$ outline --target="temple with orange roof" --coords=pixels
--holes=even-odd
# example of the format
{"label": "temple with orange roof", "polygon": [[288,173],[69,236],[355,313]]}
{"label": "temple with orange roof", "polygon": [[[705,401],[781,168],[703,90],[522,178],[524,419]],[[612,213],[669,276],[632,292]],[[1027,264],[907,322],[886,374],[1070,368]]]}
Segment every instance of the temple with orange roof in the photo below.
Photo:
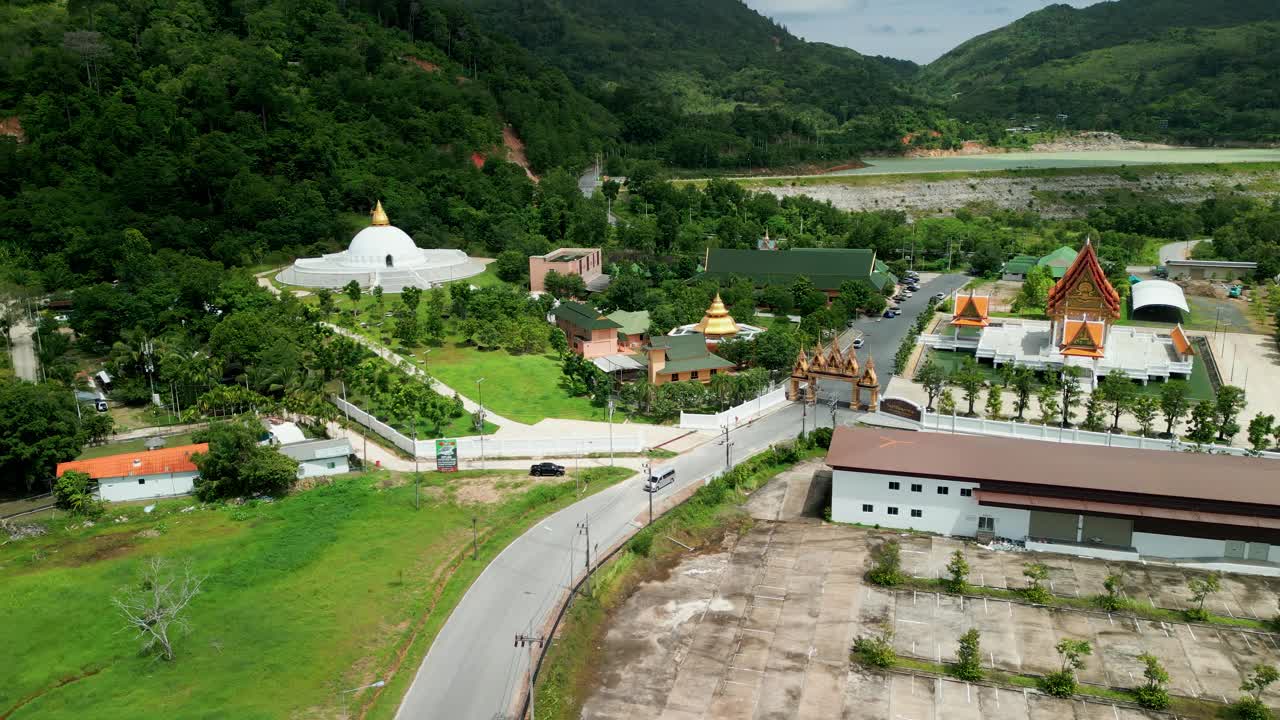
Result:
{"label": "temple with orange roof", "polygon": [[1196,352],[1192,340],[1179,325],[1166,335],[1156,329],[1115,325],[1122,318],[1124,299],[1107,278],[1092,241],[1087,240],[1075,259],[1048,293],[1046,312],[1049,321],[991,318],[991,298],[973,293],[955,295],[950,334],[922,335],[923,344],[941,350],[973,351],[978,359],[989,359],[994,365],[1017,364],[1040,370],[1059,370],[1068,366],[1080,368],[1084,385],[1090,388],[1103,376],[1116,373],[1140,382],[1190,376]]}

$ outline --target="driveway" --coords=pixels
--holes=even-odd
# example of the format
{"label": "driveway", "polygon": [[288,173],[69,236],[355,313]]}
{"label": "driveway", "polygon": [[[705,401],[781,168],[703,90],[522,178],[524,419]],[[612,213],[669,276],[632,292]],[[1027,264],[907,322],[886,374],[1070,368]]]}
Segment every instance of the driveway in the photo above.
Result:
{"label": "driveway", "polygon": [[[858,352],[859,360],[864,363],[868,357],[874,357],[883,397],[889,388],[892,373],[894,357],[903,340],[926,305],[930,297],[937,293],[948,295],[964,286],[971,278],[961,274],[944,274],[931,277],[925,274],[919,291],[910,298],[899,304],[903,312],[898,318],[859,318],[842,336],[842,346],[851,341],[854,336],[861,332],[865,344]],[[825,382],[820,384],[819,391],[825,396],[841,391],[843,383]],[[847,398],[847,389],[840,395]]]}
{"label": "driveway", "polygon": [[24,323],[13,326],[11,333],[11,352],[16,377],[32,382],[37,382],[37,362],[33,338],[33,326]]}
{"label": "driveway", "polygon": [[1169,260],[1181,260],[1189,258],[1192,250],[1197,244],[1203,241],[1203,239],[1184,241],[1171,243],[1161,246],[1159,250],[1159,261],[1161,265],[1166,265]]}

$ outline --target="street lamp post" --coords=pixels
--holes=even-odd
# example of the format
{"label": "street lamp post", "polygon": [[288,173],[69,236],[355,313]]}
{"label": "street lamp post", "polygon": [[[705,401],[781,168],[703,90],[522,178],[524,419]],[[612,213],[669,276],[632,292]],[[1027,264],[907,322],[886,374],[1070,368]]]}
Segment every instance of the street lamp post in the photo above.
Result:
{"label": "street lamp post", "polygon": [[610,466],[614,466],[613,438],[612,433],[612,417],[613,419],[615,405],[612,396],[608,399],[608,420],[609,446]]}
{"label": "street lamp post", "polygon": [[348,699],[349,695],[362,690],[373,688],[381,688],[386,684],[384,680],[380,680],[373,683],[341,692],[342,699],[343,719],[348,718]]}
{"label": "street lamp post", "polygon": [[479,421],[480,443],[481,458],[482,470],[485,469],[484,442],[484,435],[485,413],[483,404],[482,387],[485,378],[481,377],[475,381],[477,387],[477,391],[479,407]]}

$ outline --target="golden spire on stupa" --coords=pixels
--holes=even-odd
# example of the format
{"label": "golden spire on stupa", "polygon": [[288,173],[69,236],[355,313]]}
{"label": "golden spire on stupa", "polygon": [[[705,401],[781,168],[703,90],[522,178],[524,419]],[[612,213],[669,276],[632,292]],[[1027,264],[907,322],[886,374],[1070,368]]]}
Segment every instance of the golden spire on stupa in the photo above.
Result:
{"label": "golden spire on stupa", "polygon": [[696,325],[695,329],[705,335],[719,337],[736,335],[739,331],[738,326],[729,313],[720,296],[718,291],[711,305],[706,312],[701,322]]}
{"label": "golden spire on stupa", "polygon": [[376,226],[387,226],[391,225],[379,199],[371,216],[371,225]]}

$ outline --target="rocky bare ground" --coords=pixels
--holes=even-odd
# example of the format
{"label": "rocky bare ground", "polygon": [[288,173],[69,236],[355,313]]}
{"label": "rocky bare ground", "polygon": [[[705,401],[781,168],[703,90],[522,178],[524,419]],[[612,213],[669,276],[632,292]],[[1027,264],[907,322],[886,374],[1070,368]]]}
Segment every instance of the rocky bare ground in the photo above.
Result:
{"label": "rocky bare ground", "polygon": [[758,188],[781,198],[803,195],[831,202],[835,207],[854,211],[899,210],[916,215],[947,214],[966,206],[982,206],[1013,210],[1034,210],[1046,217],[1059,218],[1078,217],[1103,204],[1106,194],[1115,191],[1155,193],[1175,202],[1186,203],[1198,202],[1219,193],[1234,190],[1260,197],[1280,197],[1280,171],[1223,174],[1208,172],[1200,174],[1177,172],[1134,175],[1131,170],[1116,168],[1114,174],[1090,173],[1074,175],[1012,177],[977,173],[961,179],[941,181],[915,181],[901,176],[882,183],[805,185],[803,180],[792,181],[785,185]]}

